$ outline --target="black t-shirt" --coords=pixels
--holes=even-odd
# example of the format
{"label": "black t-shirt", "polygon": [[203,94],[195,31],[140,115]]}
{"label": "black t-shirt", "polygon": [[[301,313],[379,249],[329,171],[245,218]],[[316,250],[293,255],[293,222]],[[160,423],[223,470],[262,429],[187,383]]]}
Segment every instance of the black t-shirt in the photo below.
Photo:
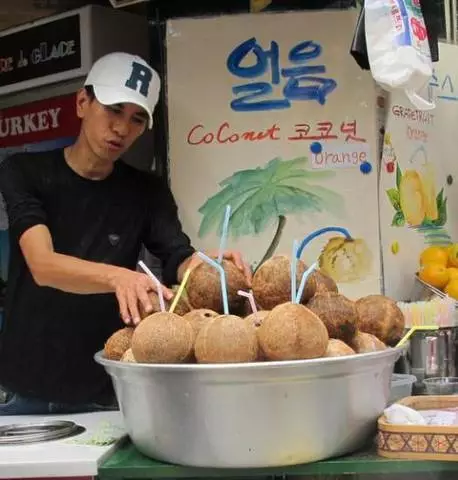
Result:
{"label": "black t-shirt", "polygon": [[116,162],[113,172],[104,180],[96,181],[81,177],[69,167],[64,158],[63,149],[49,152],[17,154],[6,159],[0,166],[0,189],[6,204],[9,221],[10,257],[4,320],[0,338],[0,385],[15,393],[50,401],[75,403],[101,401],[111,389],[111,382],[103,368],[94,362],[93,355],[104,347],[104,343],[113,332],[123,326],[115,294],[77,295],[37,285],[31,275],[19,246],[19,237],[33,225],[44,224],[50,229],[55,251],[82,259],[135,269],[142,244],[161,261],[163,282],[168,285],[175,284],[178,265],[194,252],[188,237],[183,233],[172,194],[165,182],[153,175],[138,171],[120,160]]}

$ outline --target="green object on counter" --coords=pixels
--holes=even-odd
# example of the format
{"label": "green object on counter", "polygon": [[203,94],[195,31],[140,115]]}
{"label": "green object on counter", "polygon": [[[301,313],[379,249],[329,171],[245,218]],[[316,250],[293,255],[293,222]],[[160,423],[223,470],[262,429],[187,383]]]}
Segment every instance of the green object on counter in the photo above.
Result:
{"label": "green object on counter", "polygon": [[127,440],[100,466],[98,474],[99,480],[117,479],[168,478],[219,478],[284,476],[331,475],[362,474],[398,474],[458,472],[458,462],[444,462],[397,460],[383,458],[376,455],[375,451],[365,451],[352,455],[314,463],[289,467],[258,469],[209,469],[185,467],[163,463],[144,456]]}

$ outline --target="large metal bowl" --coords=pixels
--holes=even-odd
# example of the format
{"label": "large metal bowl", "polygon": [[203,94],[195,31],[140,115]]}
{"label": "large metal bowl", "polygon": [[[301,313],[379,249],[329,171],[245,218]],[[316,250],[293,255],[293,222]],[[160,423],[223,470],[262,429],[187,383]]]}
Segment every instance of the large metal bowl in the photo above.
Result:
{"label": "large metal bowl", "polygon": [[375,431],[377,418],[383,411],[389,399],[391,375],[400,351],[395,348],[380,352],[343,357],[296,361],[209,365],[199,364],[169,365],[124,363],[105,359],[102,352],[96,353],[95,360],[103,365],[112,378],[127,430],[134,444],[145,455],[167,462],[190,466],[223,468],[284,466],[312,462],[348,453],[364,445]]}

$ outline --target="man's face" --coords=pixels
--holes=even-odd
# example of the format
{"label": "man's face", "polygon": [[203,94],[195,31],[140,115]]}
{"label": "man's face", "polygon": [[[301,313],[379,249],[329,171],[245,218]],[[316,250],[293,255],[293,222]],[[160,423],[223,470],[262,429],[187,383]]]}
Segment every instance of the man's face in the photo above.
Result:
{"label": "man's face", "polygon": [[123,153],[127,151],[130,147],[144,131],[148,123],[148,115],[142,108],[130,103],[118,104],[107,106],[101,104],[95,98],[91,98],[84,89],[78,93],[77,100],[77,115],[82,121],[82,129],[81,133],[84,137],[89,147],[96,156],[100,159],[109,162],[115,162]]}

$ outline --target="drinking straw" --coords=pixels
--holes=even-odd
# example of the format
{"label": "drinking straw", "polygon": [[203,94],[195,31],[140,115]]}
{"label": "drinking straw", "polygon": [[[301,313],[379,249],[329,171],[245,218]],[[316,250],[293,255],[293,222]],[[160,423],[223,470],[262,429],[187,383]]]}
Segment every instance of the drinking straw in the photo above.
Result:
{"label": "drinking straw", "polygon": [[300,303],[306,283],[308,279],[308,278],[313,271],[316,270],[318,266],[318,262],[315,262],[306,270],[302,276],[298,292],[295,299],[295,303]]}
{"label": "drinking straw", "polygon": [[188,268],[185,272],[183,279],[179,287],[169,310],[170,313],[173,313],[185,289],[186,284],[190,275],[192,268]]}
{"label": "drinking straw", "polygon": [[199,257],[219,271],[220,275],[221,283],[221,290],[223,302],[224,315],[229,315],[228,301],[227,296],[226,279],[225,272],[221,264],[214,260],[209,257],[202,252],[198,252]]}
{"label": "drinking straw", "polygon": [[396,347],[400,347],[404,345],[407,341],[413,334],[414,333],[419,330],[437,330],[440,328],[436,325],[422,325],[420,326],[415,326],[409,329],[408,331],[397,344]]}
{"label": "drinking straw", "polygon": [[352,238],[349,232],[345,228],[341,227],[337,227],[331,226],[332,227],[327,227],[319,229],[313,232],[309,235],[304,238],[296,253],[297,259],[301,258],[304,249],[307,244],[317,237],[325,233],[332,232],[336,232],[341,233],[348,239]]}
{"label": "drinking straw", "polygon": [[297,268],[297,262],[298,258],[297,255],[298,245],[298,241],[294,239],[293,244],[293,249],[291,259],[291,303],[295,302],[297,286],[296,282]]}
{"label": "drinking straw", "polygon": [[155,282],[161,310],[163,313],[165,310],[165,305],[162,286],[160,281],[158,279],[152,272],[144,263],[143,261],[139,261],[138,263],[139,265],[150,278]]}
{"label": "drinking straw", "polygon": [[228,229],[231,212],[231,207],[232,206],[228,205],[226,207],[225,214],[220,242],[218,259],[218,263],[221,264],[223,259],[224,251],[226,246],[228,233]]}
{"label": "drinking straw", "polygon": [[238,290],[238,295],[248,298],[252,312],[255,314],[259,313],[258,312],[254,298],[254,297],[251,291],[250,292],[246,292],[242,290]]}

